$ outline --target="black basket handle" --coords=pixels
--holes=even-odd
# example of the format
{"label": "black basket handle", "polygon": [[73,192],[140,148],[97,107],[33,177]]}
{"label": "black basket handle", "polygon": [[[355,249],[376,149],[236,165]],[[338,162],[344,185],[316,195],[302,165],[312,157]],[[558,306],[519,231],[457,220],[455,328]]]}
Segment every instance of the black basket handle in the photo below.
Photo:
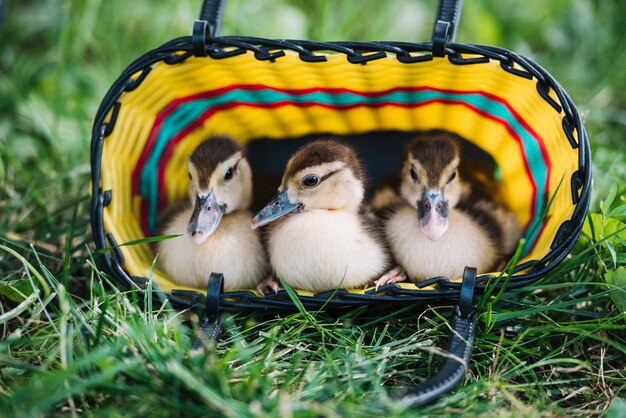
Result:
{"label": "black basket handle", "polygon": [[0,0],[0,33],[1,33],[4,21],[5,15],[7,10],[7,6],[8,0]]}
{"label": "black basket handle", "polygon": [[459,303],[455,308],[447,349],[447,357],[437,372],[425,381],[401,394],[401,401],[407,406],[419,406],[427,404],[439,398],[454,389],[462,380],[469,367],[474,341],[477,316],[473,304],[473,297],[477,271],[476,268],[466,267],[464,272]]}
{"label": "black basket handle", "polygon": [[[437,372],[426,380],[418,385],[396,393],[396,398],[405,405],[409,407],[425,405],[439,398],[454,389],[462,380],[469,367],[474,341],[477,316],[473,304],[473,298],[477,272],[476,268],[466,267],[464,272],[458,306],[455,306],[449,338],[446,358]],[[220,314],[220,302],[223,292],[223,274],[212,273],[209,280],[205,305],[205,311],[200,323],[200,328],[192,350],[199,350],[208,345],[216,345],[223,330]]]}
{"label": "black basket handle", "polygon": [[223,324],[221,319],[220,304],[221,297],[224,292],[224,278],[222,273],[211,273],[208,283],[204,311],[200,321],[198,333],[192,347],[192,351],[198,351],[209,345],[216,345],[223,331]]}
{"label": "black basket handle", "polygon": [[203,3],[200,14],[200,21],[205,21],[209,24],[210,36],[214,37],[218,36],[223,16],[226,0],[204,0]]}
{"label": "black basket handle", "polygon": [[462,0],[440,0],[437,14],[434,25],[432,37],[433,51],[433,56],[442,57],[445,55],[445,48],[448,43],[453,42],[455,39],[462,6]]}
{"label": "black basket handle", "polygon": [[[442,57],[445,55],[445,48],[448,43],[454,42],[460,17],[462,5],[462,0],[440,0],[432,34],[433,56]],[[210,36],[214,37],[218,36],[221,25],[226,0],[204,0],[200,14],[200,21],[207,22]],[[198,32],[204,32],[194,28],[194,34]],[[203,31],[206,32],[206,26]]]}

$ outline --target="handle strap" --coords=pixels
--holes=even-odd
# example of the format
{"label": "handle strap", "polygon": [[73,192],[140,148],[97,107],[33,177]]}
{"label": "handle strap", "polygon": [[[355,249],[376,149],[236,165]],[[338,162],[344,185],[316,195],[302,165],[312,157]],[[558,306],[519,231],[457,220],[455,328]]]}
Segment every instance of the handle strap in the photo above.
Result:
{"label": "handle strap", "polygon": [[472,301],[477,272],[475,268],[466,267],[464,272],[459,303],[456,307],[447,349],[448,355],[439,370],[427,380],[403,393],[402,402],[408,406],[417,406],[424,405],[433,401],[452,390],[460,383],[469,367],[475,334],[476,316]]}
{"label": "handle strap", "polygon": [[200,19],[194,22],[192,33],[192,46],[195,57],[203,57],[207,56],[206,45],[207,37],[214,37],[218,36],[223,16],[226,0],[204,0],[200,14]]}
{"label": "handle strap", "polygon": [[226,0],[204,0],[203,3],[200,14],[200,20],[208,22],[210,30],[210,36],[214,37],[218,36],[223,16]]}
{"label": "handle strap", "polygon": [[[439,370],[427,380],[401,394],[401,402],[408,406],[419,406],[432,402],[452,390],[460,383],[469,367],[474,340],[477,317],[473,304],[473,297],[477,271],[476,268],[466,267],[464,272],[459,302],[455,308],[451,332],[447,349],[448,355]],[[221,296],[224,290],[224,279],[222,274],[212,273],[209,279],[205,307],[198,334],[192,348],[193,352],[200,350],[207,345],[216,345],[222,333],[223,327],[220,315],[220,306]]]}
{"label": "handle strap", "polygon": [[433,52],[433,56],[440,57],[445,57],[445,48],[448,43],[453,42],[455,39],[462,6],[462,0],[440,0],[436,17],[432,36]]}
{"label": "handle strap", "polygon": [[192,346],[192,351],[201,350],[204,345],[216,345],[223,331],[223,324],[221,320],[220,309],[220,299],[224,289],[223,274],[211,273],[207,288],[207,296],[206,296],[204,313],[201,320],[198,334]]}
{"label": "handle strap", "polygon": [[8,0],[0,0],[0,34],[1,32],[4,21],[5,15],[6,13]]}
{"label": "handle strap", "polygon": [[[462,4],[462,0],[440,0],[433,30],[432,39],[432,50],[433,56],[440,57],[445,57],[445,48],[447,44],[455,40]],[[226,0],[204,0],[200,14],[200,19],[194,24],[193,37],[194,52],[196,56],[206,56],[204,49],[205,38],[208,32],[209,37],[214,37],[218,36],[223,16]]]}

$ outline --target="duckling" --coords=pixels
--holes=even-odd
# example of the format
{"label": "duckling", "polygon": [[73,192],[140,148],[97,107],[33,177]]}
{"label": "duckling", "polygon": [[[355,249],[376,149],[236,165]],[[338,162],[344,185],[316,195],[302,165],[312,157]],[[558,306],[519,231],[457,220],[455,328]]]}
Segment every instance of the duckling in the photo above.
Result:
{"label": "duckling", "polygon": [[251,214],[248,210],[252,197],[252,172],[241,147],[235,140],[226,136],[216,136],[201,143],[190,156],[188,164],[190,182],[189,193],[190,200],[180,208],[175,208],[163,230],[163,234],[184,234],[175,238],[159,242],[157,264],[176,283],[192,287],[203,288],[207,286],[209,276],[213,272],[224,273],[224,291],[255,287],[268,274],[269,266],[266,253],[258,232],[250,229]]}
{"label": "duckling", "polygon": [[[316,140],[304,146],[293,155],[287,164],[277,196],[266,205],[252,220],[252,228],[258,228],[271,223],[268,233],[268,249],[271,265],[276,275],[294,288],[315,292],[329,291],[338,288],[358,288],[381,276],[389,267],[391,258],[384,244],[382,233],[362,209],[365,188],[363,170],[361,164],[352,148],[334,140]],[[262,293],[280,288],[271,277],[256,288]]]}
{"label": "duckling", "polygon": [[[411,281],[416,282],[438,276],[453,278],[461,277],[466,266],[476,267],[479,272],[487,272],[496,268],[515,248],[520,238],[521,230],[513,213],[493,195],[497,189],[495,184],[489,185],[478,177],[472,178],[464,172],[465,180],[459,177],[461,158],[459,145],[449,132],[432,132],[419,135],[409,143],[399,185],[395,188],[385,187],[378,191],[372,200],[372,206],[377,213],[382,216],[385,234],[393,255]],[[398,277],[382,278],[376,282],[376,286],[396,282]]]}

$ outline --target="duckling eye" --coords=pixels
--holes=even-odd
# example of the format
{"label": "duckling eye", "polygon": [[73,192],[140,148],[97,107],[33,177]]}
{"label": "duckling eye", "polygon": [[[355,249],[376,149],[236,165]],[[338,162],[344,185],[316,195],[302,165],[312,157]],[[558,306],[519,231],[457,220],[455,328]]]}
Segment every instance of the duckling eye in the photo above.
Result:
{"label": "duckling eye", "polygon": [[192,177],[192,176],[190,172],[188,172],[188,176],[191,181]]}
{"label": "duckling eye", "polygon": [[305,176],[302,180],[302,185],[309,188],[317,186],[320,182],[320,178],[316,175],[313,174]]}
{"label": "duckling eye", "polygon": [[455,178],[457,174],[455,170],[450,176],[447,181],[447,183],[449,183]]}
{"label": "duckling eye", "polygon": [[224,176],[224,180],[226,181],[230,180],[233,176],[233,168],[231,167],[225,172]]}
{"label": "duckling eye", "polygon": [[412,178],[415,182],[419,183],[419,178],[416,170],[415,167],[411,167],[410,172],[410,174]]}

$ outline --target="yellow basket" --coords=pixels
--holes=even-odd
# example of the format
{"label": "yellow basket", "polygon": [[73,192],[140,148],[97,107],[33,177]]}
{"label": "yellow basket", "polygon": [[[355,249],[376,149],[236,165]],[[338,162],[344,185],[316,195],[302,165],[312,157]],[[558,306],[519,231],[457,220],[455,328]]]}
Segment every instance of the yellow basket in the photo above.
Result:
{"label": "yellow basket", "polygon": [[[569,252],[582,225],[589,202],[590,166],[589,144],[579,116],[570,98],[547,72],[527,58],[499,48],[446,43],[443,57],[434,56],[432,43],[319,43],[307,41],[279,41],[255,38],[195,36],[177,39],[143,55],[123,73],[107,94],[97,114],[92,138],[93,228],[97,248],[108,250],[104,256],[107,266],[122,283],[142,289],[150,276],[168,294],[176,305],[189,306],[197,303],[204,290],[179,286],[153,265],[155,254],[149,243],[128,244],[156,234],[156,216],[172,202],[187,196],[188,182],[185,166],[189,154],[201,141],[214,134],[228,134],[264,155],[276,154],[271,162],[277,175],[282,171],[289,154],[270,150],[284,150],[311,137],[331,135],[363,139],[363,147],[380,147],[382,142],[404,137],[415,131],[442,129],[456,133],[490,155],[500,171],[504,199],[525,230],[526,248],[509,286],[519,286],[541,278]],[[407,301],[439,299],[458,295],[461,277],[439,278],[421,284],[407,283],[375,293],[373,289],[342,290],[334,293],[331,304],[343,305],[385,301]],[[292,304],[285,295],[263,298],[251,289],[225,294],[229,307],[281,308]],[[313,306],[328,302],[328,294],[317,295],[299,291],[302,300]],[[499,271],[478,277],[478,291]]]}

